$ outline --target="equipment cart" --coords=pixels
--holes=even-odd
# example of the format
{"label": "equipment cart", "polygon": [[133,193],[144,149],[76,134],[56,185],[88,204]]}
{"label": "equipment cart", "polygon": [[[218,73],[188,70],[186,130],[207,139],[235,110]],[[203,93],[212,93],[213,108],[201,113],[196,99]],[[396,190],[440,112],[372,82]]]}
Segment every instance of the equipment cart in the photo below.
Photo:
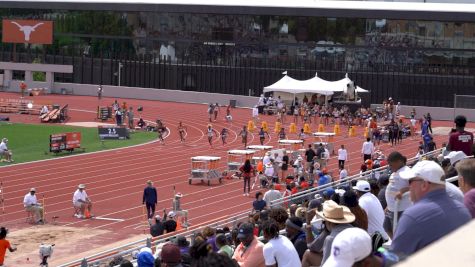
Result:
{"label": "equipment cart", "polygon": [[279,145],[280,148],[285,149],[288,151],[289,155],[291,155],[292,158],[291,159],[293,160],[297,158],[300,155],[301,151],[300,151],[303,147],[304,140],[292,140],[284,139],[278,141]]}
{"label": "equipment cart", "polygon": [[334,142],[335,133],[331,132],[317,132],[313,133],[313,135],[315,142],[314,144],[319,143],[323,143],[324,146],[326,144],[328,149],[333,156],[335,154],[333,141]]}
{"label": "equipment cart", "polygon": [[221,157],[211,156],[196,156],[191,158],[191,174],[188,181],[191,185],[193,180],[199,180],[202,182],[206,182],[209,186],[212,180],[218,180],[222,184],[222,174],[218,170],[218,165]]}
{"label": "equipment cart", "polygon": [[228,164],[227,162],[228,167],[228,171],[238,171],[239,167],[243,165],[246,159],[252,160],[252,158],[256,152],[255,150],[229,150],[228,153]]}
{"label": "equipment cart", "polygon": [[262,160],[265,155],[265,153],[272,150],[273,146],[263,145],[251,145],[246,148],[248,149],[257,151],[256,152],[256,154],[252,157],[251,162],[252,165],[255,166],[259,163],[258,162]]}

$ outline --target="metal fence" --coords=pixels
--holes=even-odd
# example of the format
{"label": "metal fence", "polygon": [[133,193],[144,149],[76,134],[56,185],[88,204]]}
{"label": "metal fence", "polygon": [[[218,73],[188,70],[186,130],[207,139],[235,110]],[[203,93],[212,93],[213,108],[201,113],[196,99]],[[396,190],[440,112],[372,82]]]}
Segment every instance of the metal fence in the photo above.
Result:
{"label": "metal fence", "polygon": [[[59,267],[69,267],[73,266],[90,267],[106,266],[114,258],[118,256],[130,256],[135,251],[139,250],[144,247],[155,247],[159,244],[170,240],[181,234],[188,238],[192,238],[206,226],[224,227],[225,226],[235,226],[240,222],[246,221],[249,217],[249,210],[245,210],[222,219],[218,218],[214,222],[203,225],[198,225],[195,229],[175,232],[154,238],[146,238],[135,241],[91,255],[82,259],[78,259],[58,266]],[[312,199],[316,193],[320,193],[331,187],[338,187],[345,184],[349,184],[353,181],[372,178],[378,173],[381,175],[387,175],[389,172],[388,166],[384,166],[379,168],[364,172],[364,173],[353,175],[337,181],[321,186],[308,189],[272,202],[271,205],[277,204],[281,204],[285,202],[300,202],[306,199]],[[422,155],[422,158],[432,158],[442,152],[441,148]],[[418,158],[414,158],[407,159],[407,165],[412,165],[418,162]]]}

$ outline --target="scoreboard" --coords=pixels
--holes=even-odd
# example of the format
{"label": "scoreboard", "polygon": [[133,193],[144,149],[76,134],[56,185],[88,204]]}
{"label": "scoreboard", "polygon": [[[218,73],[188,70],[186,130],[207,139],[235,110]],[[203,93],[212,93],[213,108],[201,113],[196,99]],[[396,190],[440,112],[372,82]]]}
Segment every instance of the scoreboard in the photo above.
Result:
{"label": "scoreboard", "polygon": [[121,140],[128,139],[130,138],[129,134],[129,130],[127,127],[123,126],[115,126],[111,125],[109,126],[98,126],[98,131],[99,137],[101,140],[108,139],[117,139]]}

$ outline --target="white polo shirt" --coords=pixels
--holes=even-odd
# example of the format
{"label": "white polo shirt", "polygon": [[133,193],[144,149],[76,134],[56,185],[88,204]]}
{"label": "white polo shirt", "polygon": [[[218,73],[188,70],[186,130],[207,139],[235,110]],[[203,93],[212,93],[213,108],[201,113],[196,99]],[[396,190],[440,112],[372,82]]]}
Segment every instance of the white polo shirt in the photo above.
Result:
{"label": "white polo shirt", "polygon": [[346,162],[347,158],[347,150],[345,149],[340,148],[338,151],[338,160],[345,160]]}
{"label": "white polo shirt", "polygon": [[77,189],[74,194],[73,197],[73,204],[75,204],[79,203],[78,200],[86,201],[86,199],[88,196],[85,190],[82,191],[82,192],[78,189]]}
{"label": "white polo shirt", "polygon": [[367,193],[363,194],[359,199],[359,203],[360,207],[366,211],[368,219],[368,233],[371,235],[376,232],[380,232],[384,239],[388,240],[389,238],[383,227],[384,220],[385,218],[384,211],[380,202],[378,198],[368,191]]}
{"label": "white polo shirt", "polygon": [[1,142],[0,145],[0,152],[2,152],[8,150],[7,146],[5,142]]}
{"label": "white polo shirt", "polygon": [[24,207],[33,206],[31,205],[36,205],[38,204],[36,195],[32,195],[29,193],[27,193],[24,198],[23,205],[24,203]]}
{"label": "white polo shirt", "polygon": [[371,155],[374,151],[374,146],[372,142],[370,141],[366,141],[363,143],[362,150],[362,154],[369,155]]}

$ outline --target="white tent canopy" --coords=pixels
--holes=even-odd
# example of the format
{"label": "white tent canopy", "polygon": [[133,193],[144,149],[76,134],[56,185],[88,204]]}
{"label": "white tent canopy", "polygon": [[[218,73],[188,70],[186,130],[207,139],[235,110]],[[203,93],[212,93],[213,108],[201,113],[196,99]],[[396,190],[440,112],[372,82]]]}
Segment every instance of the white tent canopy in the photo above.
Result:
{"label": "white tent canopy", "polygon": [[358,86],[357,86],[355,91],[358,93],[368,93],[369,91]]}
{"label": "white tent canopy", "polygon": [[346,91],[347,85],[352,82],[347,75],[343,79],[336,81],[329,81],[319,78],[316,74],[316,76],[310,79],[302,81],[294,79],[290,77],[284,72],[285,76],[281,79],[275,83],[264,88],[264,92],[284,92],[293,94],[306,93],[312,93],[324,95],[333,95],[334,92],[342,92]]}

